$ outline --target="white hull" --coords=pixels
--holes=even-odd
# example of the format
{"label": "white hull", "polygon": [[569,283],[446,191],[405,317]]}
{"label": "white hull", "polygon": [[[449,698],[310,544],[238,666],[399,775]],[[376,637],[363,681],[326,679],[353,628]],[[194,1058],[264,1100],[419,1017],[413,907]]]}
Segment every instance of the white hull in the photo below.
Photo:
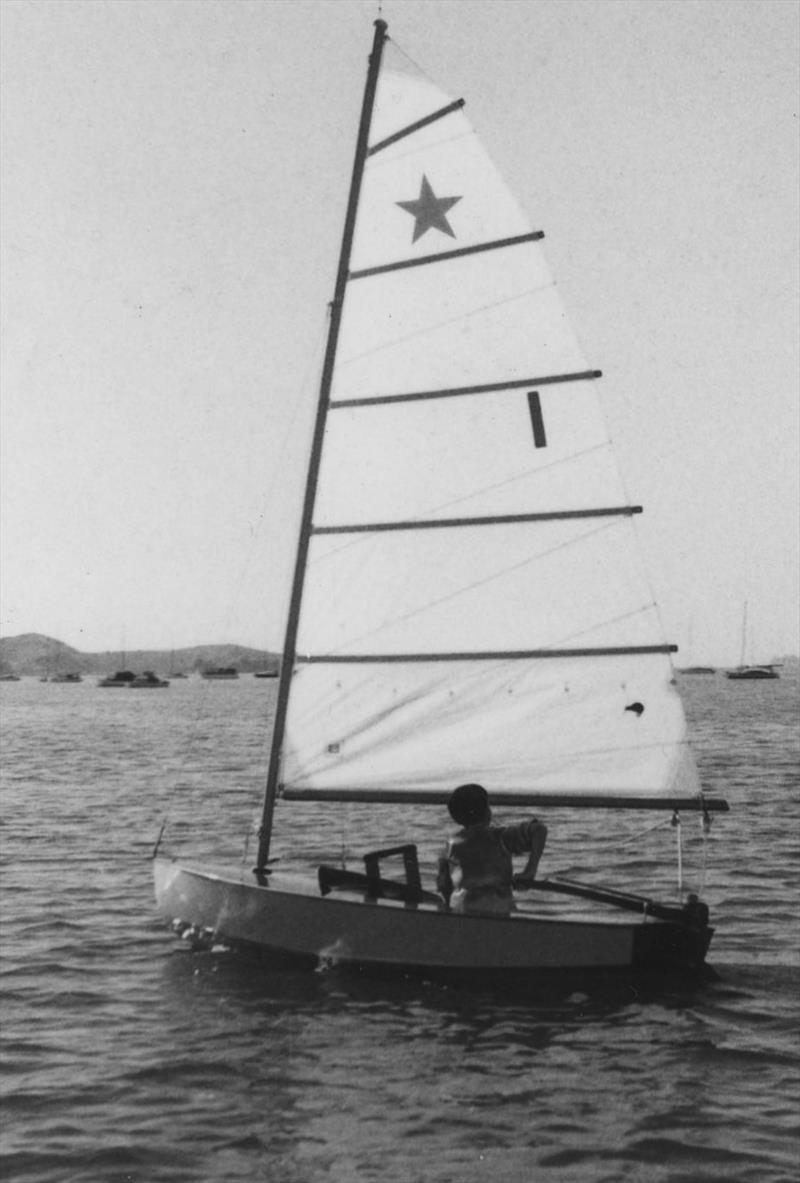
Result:
{"label": "white hull", "polygon": [[521,911],[510,917],[461,916],[441,911],[429,904],[410,906],[392,900],[368,900],[351,893],[348,898],[321,895],[312,879],[284,874],[272,874],[269,886],[259,886],[245,872],[241,879],[157,858],[154,864],[157,909],[163,919],[200,940],[251,947],[276,957],[312,967],[327,963],[408,971],[436,976],[444,973],[510,975],[542,971],[661,969],[695,971],[701,968],[712,930],[705,926],[695,929],[651,919],[612,921],[541,919]]}

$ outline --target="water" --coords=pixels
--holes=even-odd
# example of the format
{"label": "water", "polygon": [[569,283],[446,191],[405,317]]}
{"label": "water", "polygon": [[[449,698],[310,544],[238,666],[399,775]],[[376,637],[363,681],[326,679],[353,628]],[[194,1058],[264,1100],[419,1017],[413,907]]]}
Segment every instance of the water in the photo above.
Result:
{"label": "water", "polygon": [[[706,788],[729,799],[733,812],[714,821],[705,869],[698,819],[683,820],[686,884],[701,885],[718,927],[709,959],[720,979],[696,988],[549,990],[529,1000],[405,981],[375,983],[334,970],[315,974],[271,972],[221,950],[195,954],[154,921],[148,856],[167,811],[170,849],[236,863],[253,859],[244,842],[258,814],[274,685],[248,678],[232,683],[175,682],[167,691],[135,692],[25,681],[1,685],[4,739],[2,924],[3,1074],[2,1177],[33,1183],[220,1183],[254,1179],[288,1183],[458,1183],[534,1179],[538,1182],[793,1183],[797,1178],[800,1049],[798,1045],[798,748],[796,680],[751,684],[695,676],[681,682]],[[541,871],[577,873],[628,886],[652,877],[666,855],[673,889],[675,832],[647,817],[548,814],[551,836]],[[296,843],[306,864],[406,838],[410,811],[392,810],[375,833],[362,807],[332,814],[307,806],[295,823],[279,812],[276,854]],[[442,810],[423,811],[422,862],[427,869],[446,823]]]}

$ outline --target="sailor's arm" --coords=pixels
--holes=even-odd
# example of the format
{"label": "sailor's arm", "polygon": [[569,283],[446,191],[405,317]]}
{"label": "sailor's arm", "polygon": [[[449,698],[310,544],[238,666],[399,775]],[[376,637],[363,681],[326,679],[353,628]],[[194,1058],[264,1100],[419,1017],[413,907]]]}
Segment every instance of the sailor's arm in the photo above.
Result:
{"label": "sailor's arm", "polygon": [[523,886],[525,882],[535,879],[536,873],[547,839],[547,827],[535,817],[515,826],[503,828],[503,840],[506,847],[512,855],[528,852],[528,858],[525,866],[519,874],[515,875],[515,882]]}
{"label": "sailor's arm", "polygon": [[437,889],[448,905],[453,891],[453,885],[448,855],[448,849],[446,846],[438,858],[437,885]]}

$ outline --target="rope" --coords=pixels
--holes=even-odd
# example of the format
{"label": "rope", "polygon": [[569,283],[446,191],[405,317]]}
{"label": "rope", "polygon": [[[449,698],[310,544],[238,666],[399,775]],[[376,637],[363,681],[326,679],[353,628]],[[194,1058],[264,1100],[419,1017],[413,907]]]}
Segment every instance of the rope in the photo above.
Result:
{"label": "rope", "polygon": [[699,890],[699,894],[702,898],[705,890],[707,867],[707,860],[709,841],[711,826],[711,815],[707,810],[703,810],[701,818],[702,847],[701,870]]}
{"label": "rope", "polygon": [[680,815],[677,810],[673,814],[671,824],[676,830],[677,852],[678,882],[678,895],[681,896],[683,892],[682,844],[682,831]]}
{"label": "rope", "polygon": [[672,819],[662,819],[662,820],[626,838],[615,843],[611,848],[612,849],[623,847],[639,840],[656,830],[672,824]]}

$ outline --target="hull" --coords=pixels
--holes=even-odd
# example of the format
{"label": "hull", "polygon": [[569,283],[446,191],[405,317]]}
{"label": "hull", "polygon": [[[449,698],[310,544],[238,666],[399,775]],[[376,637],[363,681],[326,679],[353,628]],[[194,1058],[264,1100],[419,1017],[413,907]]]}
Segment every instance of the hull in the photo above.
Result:
{"label": "hull", "polygon": [[778,673],[770,667],[747,667],[727,672],[726,677],[733,680],[770,680],[779,678]]}
{"label": "hull", "polygon": [[700,972],[713,930],[705,924],[696,926],[641,919],[614,921],[545,919],[520,911],[509,917],[465,916],[445,912],[430,904],[410,905],[389,899],[369,900],[351,893],[348,898],[320,895],[315,881],[301,876],[273,875],[268,886],[259,886],[247,875],[240,879],[158,858],[154,861],[156,904],[162,918],[192,940],[258,949],[278,963],[313,967],[332,964],[384,971],[411,972],[433,977],[514,977],[550,971],[652,970]]}
{"label": "hull", "polygon": [[116,673],[103,678],[98,681],[98,686],[106,688],[127,688],[135,678],[135,674],[130,671],[117,671]]}

